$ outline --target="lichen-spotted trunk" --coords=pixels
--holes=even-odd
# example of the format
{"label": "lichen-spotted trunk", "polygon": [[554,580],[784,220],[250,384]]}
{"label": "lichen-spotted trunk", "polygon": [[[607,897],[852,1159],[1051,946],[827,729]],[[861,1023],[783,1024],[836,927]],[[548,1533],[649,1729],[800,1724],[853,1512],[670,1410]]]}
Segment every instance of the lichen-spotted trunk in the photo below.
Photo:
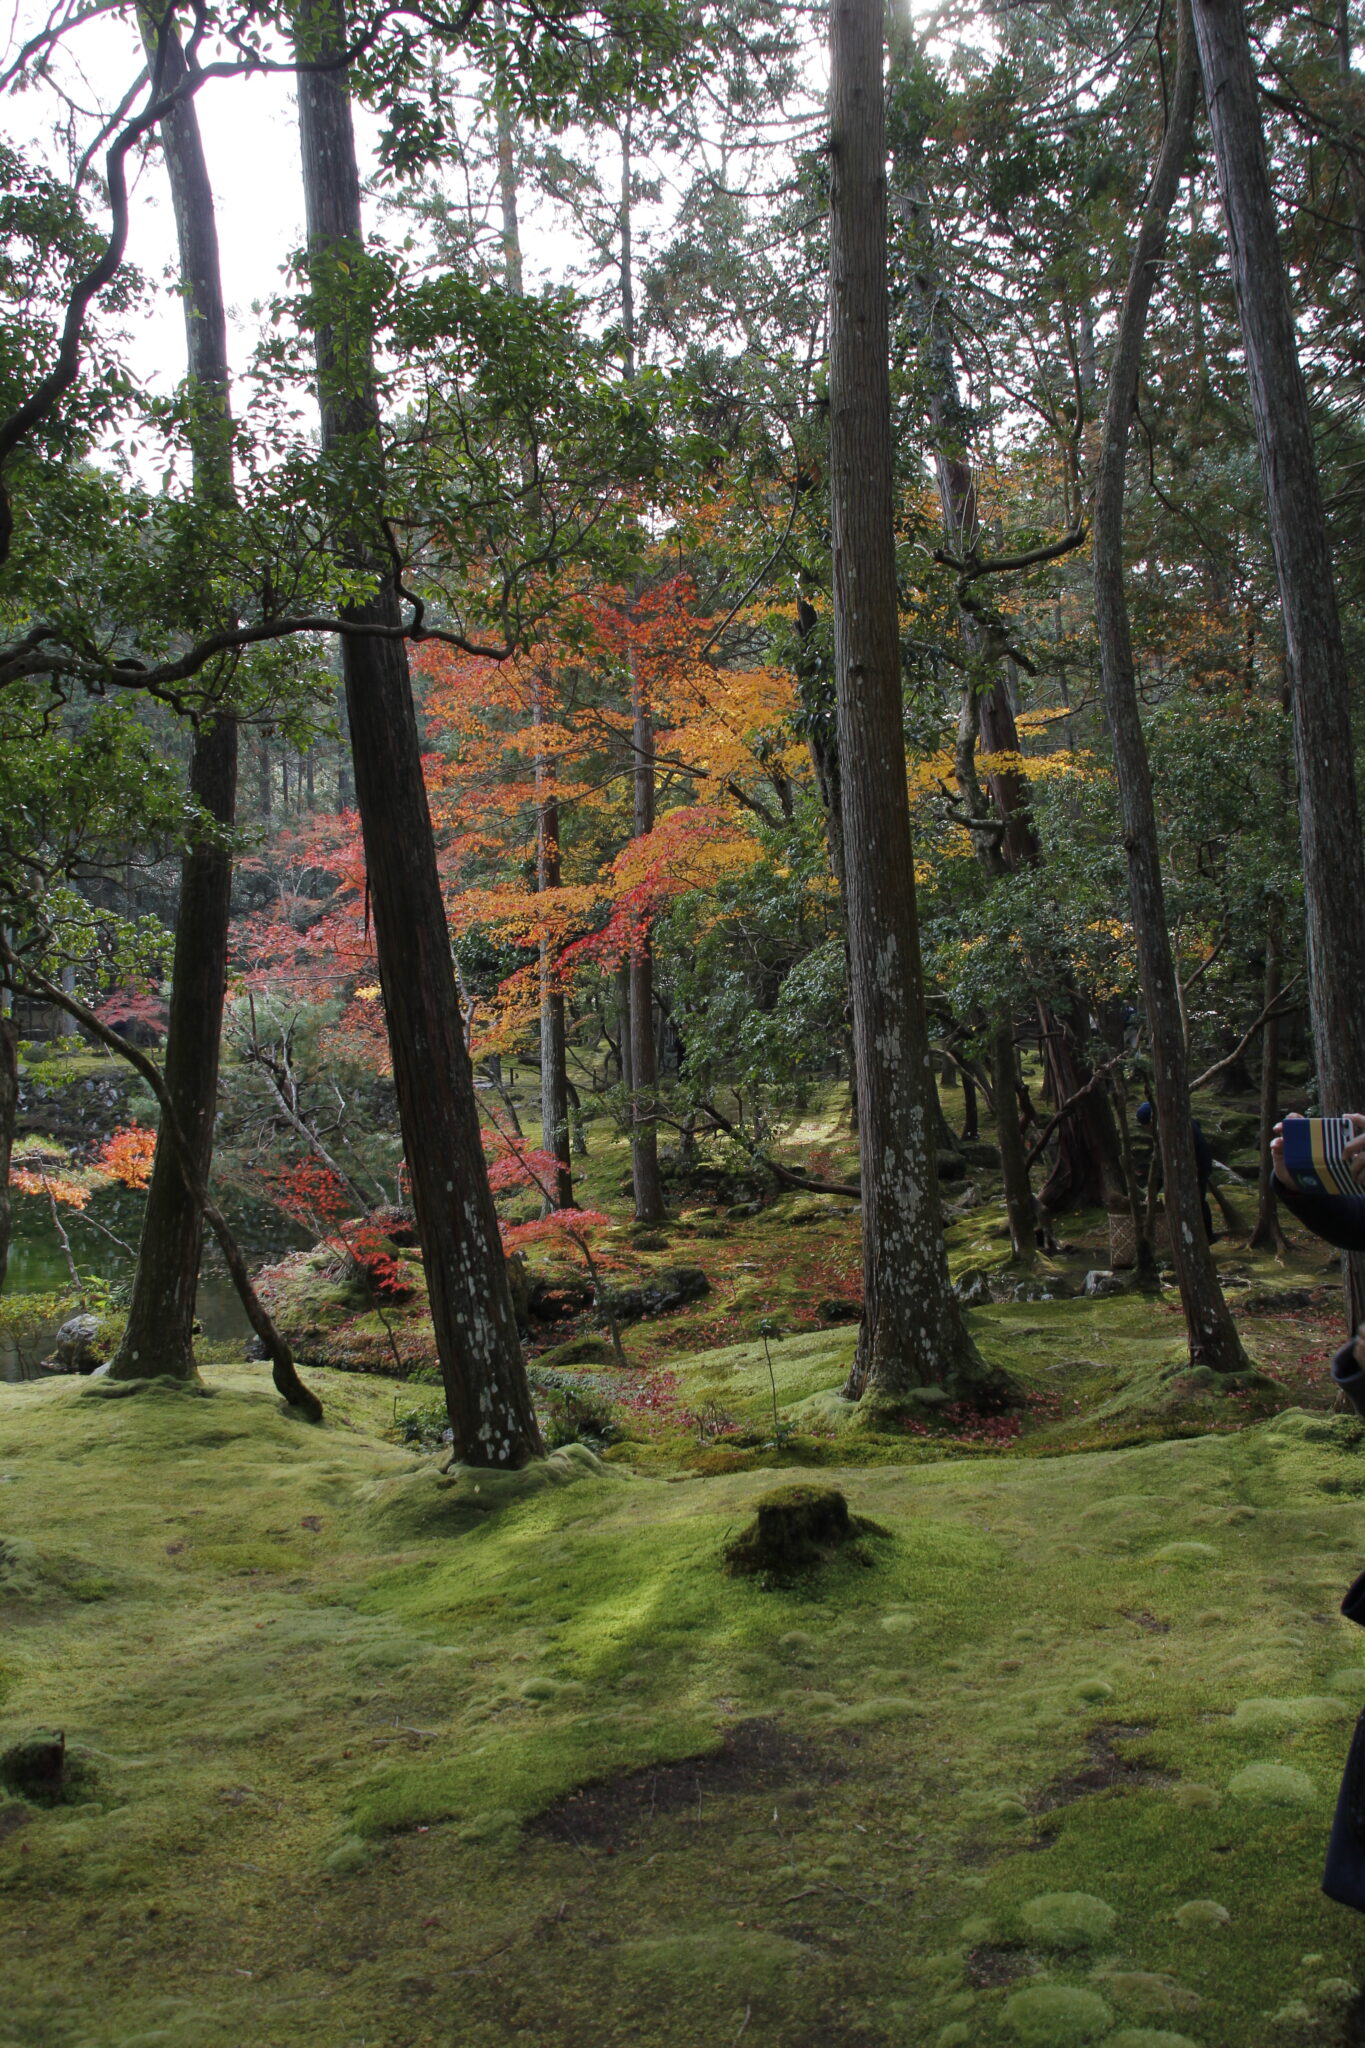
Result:
{"label": "lichen-spotted trunk", "polygon": [[836,0],[831,19],[830,461],[838,734],[855,1055],[861,1134],[865,1319],[849,1390],[879,1405],[932,1398],[1002,1403],[1007,1391],[1003,1378],[984,1365],[971,1341],[949,1279],[939,1203],[903,737],[901,665],[894,546],[887,308],[882,0]]}

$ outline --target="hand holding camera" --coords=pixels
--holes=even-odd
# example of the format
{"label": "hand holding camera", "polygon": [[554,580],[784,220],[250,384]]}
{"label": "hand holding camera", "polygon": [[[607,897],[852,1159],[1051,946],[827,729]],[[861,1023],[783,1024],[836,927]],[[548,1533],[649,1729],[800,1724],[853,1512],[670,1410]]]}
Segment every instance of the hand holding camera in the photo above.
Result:
{"label": "hand holding camera", "polygon": [[1314,1194],[1337,1196],[1365,1196],[1365,1114],[1349,1113],[1337,1117],[1313,1118],[1291,1115],[1275,1126],[1270,1148],[1275,1175],[1288,1188]]}

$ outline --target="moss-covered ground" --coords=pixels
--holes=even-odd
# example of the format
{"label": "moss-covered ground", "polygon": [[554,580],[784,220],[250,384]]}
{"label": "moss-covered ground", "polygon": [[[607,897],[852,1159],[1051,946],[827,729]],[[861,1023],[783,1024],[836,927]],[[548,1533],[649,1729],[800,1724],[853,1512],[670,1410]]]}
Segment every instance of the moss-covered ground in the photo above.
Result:
{"label": "moss-covered ground", "polygon": [[[1360,1923],[1316,1889],[1335,1781],[1365,1685],[1365,1650],[1335,1608],[1361,1550],[1365,1455],[1355,1422],[1296,1410],[1242,1430],[1100,1452],[833,1466],[821,1473],[887,1531],[803,1586],[774,1591],[723,1574],[720,1553],[770,1479],[764,1472],[643,1475],[571,1447],[538,1475],[502,1480],[452,1474],[385,1439],[394,1392],[377,1379],[319,1374],[329,1418],[313,1430],[281,1414],[260,1367],[207,1366],[207,1396],[157,1389],[113,1399],[71,1381],[0,1389],[0,1743],[59,1728],[89,1766],[81,1798],[51,1809],[0,1794],[0,2041],[8,2048],[397,2048],[504,2043],[1030,2044],[1106,2041],[1113,2048],[1346,2041],[1361,1962]],[[775,1353],[794,1393],[815,1372],[810,1337]]]}
{"label": "moss-covered ground", "polygon": [[[954,1272],[985,1271],[997,1298],[968,1312],[976,1342],[1018,1385],[1013,1414],[868,1430],[841,1394],[857,1335],[858,1218],[841,1200],[790,1194],[674,1187],[669,1222],[641,1240],[621,1192],[626,1153],[597,1126],[579,1200],[618,1218],[599,1254],[614,1287],[647,1287],[671,1267],[701,1267],[710,1291],[678,1311],[626,1326],[624,1372],[583,1315],[531,1322],[537,1398],[562,1449],[527,1475],[443,1474],[419,1269],[408,1301],[375,1307],[325,1253],[278,1267],[272,1293],[327,1404],[320,1429],[289,1419],[238,1346],[206,1345],[202,1393],[157,1387],[119,1397],[73,1380],[0,1387],[0,1747],[63,1730],[77,1771],[71,1803],[45,1808],[0,1787],[0,2048],[476,2048],[520,2041],[564,2048],[881,2048],[1293,2048],[1365,2041],[1365,1928],[1317,1890],[1332,1798],[1365,1684],[1365,1649],[1336,1606],[1365,1549],[1365,1428],[1332,1413],[1323,1374],[1340,1326],[1339,1284],[1322,1249],[1296,1232],[1287,1259],[1252,1258],[1234,1232],[1216,1257],[1261,1380],[1219,1395],[1186,1374],[1174,1294],[1080,1297],[1085,1271],[1108,1264],[1104,1217],[1067,1218],[1068,1243],[1014,1300],[1000,1192],[987,1167],[948,1185]],[[727,1575],[722,1558],[766,1489],[803,1474],[840,1488],[873,1532],[795,1586]],[[791,1158],[834,1178],[850,1170],[848,1134],[824,1115],[790,1136]],[[1244,1109],[1219,1133],[1215,1104],[1204,1121],[1235,1165]],[[543,1278],[575,1278],[574,1258],[535,1249]]]}

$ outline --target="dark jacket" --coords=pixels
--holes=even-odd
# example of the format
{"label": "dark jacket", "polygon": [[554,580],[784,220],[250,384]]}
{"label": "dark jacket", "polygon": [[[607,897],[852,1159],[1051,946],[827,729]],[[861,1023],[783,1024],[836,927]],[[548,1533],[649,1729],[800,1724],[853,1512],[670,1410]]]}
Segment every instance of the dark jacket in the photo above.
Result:
{"label": "dark jacket", "polygon": [[[1365,1913],[1365,1713],[1358,1720],[1347,1760],[1333,1822],[1322,1883],[1325,1893],[1336,1901]],[[1338,1351],[1332,1361],[1332,1378],[1359,1414],[1365,1415],[1365,1372],[1355,1360],[1353,1339]],[[1359,1576],[1343,1598],[1341,1610],[1345,1617],[1365,1626],[1365,1574]],[[1365,1198],[1314,1198],[1330,1200],[1365,1211]]]}
{"label": "dark jacket", "polygon": [[1276,1177],[1274,1184],[1277,1195],[1287,1208],[1316,1235],[1343,1250],[1365,1252],[1365,1195],[1331,1195],[1288,1187]]}
{"label": "dark jacket", "polygon": [[[1362,1713],[1353,1736],[1331,1829],[1322,1888],[1331,1899],[1365,1913],[1365,1717]],[[1365,1251],[1365,1196],[1336,1196],[1288,1188],[1276,1178],[1276,1192],[1287,1208],[1318,1237],[1346,1251]],[[1334,1355],[1330,1369],[1334,1382],[1358,1413],[1365,1416],[1365,1372],[1355,1360],[1353,1338]],[[1346,1617],[1365,1626],[1365,1577],[1363,1573],[1346,1593],[1341,1610]]]}

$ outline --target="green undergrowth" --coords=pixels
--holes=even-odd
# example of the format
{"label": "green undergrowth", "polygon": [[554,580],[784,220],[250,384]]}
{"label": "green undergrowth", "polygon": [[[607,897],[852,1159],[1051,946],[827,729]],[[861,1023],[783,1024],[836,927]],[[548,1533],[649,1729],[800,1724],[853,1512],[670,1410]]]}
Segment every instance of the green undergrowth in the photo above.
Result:
{"label": "green undergrowth", "polygon": [[[1236,1432],[1055,1457],[828,1465],[819,1474],[885,1535],[778,1590],[725,1574],[722,1555],[773,1481],[762,1471],[648,1473],[571,1446],[548,1468],[506,1478],[453,1470],[386,1440],[393,1391],[372,1380],[318,1371],[327,1422],[310,1429],[284,1415],[262,1368],[205,1365],[207,1398],[163,1387],[129,1400],[90,1399],[71,1381],[0,1389],[0,1750],[64,1730],[73,1796],[45,1806],[0,1792],[1,2048],[484,2048],[502,2044],[922,2048],[1334,2044],[1361,1974],[1359,1921],[1317,1891],[1334,1786],[1365,1687],[1365,1646],[1335,1608],[1359,1555],[1365,1433],[1351,1420],[1295,1410]],[[847,1361],[847,1333],[773,1347],[780,1404],[797,1405]],[[744,1347],[730,1347],[725,1398],[763,1409]]]}

